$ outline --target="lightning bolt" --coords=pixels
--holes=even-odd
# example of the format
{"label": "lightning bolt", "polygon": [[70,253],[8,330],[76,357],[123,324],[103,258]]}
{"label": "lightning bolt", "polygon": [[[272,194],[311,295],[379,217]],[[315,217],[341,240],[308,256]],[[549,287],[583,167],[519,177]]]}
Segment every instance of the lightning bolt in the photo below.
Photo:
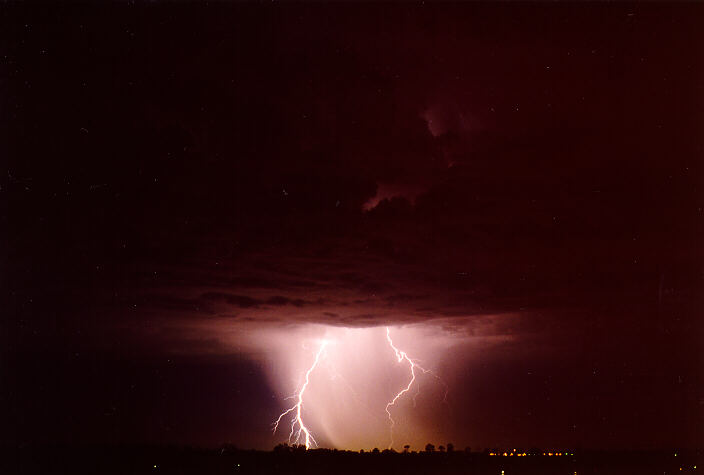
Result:
{"label": "lightning bolt", "polygon": [[[390,328],[386,326],[386,337],[389,344],[395,353],[398,363],[402,363],[404,360],[407,361],[410,367],[411,377],[406,387],[399,391],[393,399],[387,404],[385,409],[390,423],[390,442],[388,448],[391,449],[394,443],[393,434],[393,430],[395,425],[395,421],[392,416],[390,408],[396,404],[397,400],[410,390],[416,380],[416,368],[425,374],[429,373],[441,382],[445,387],[445,393],[443,401],[446,403],[448,388],[444,381],[431,371],[420,366],[403,351],[397,348],[393,342],[390,333]],[[415,407],[416,399],[421,389],[418,388],[418,392],[414,395],[413,400]]]}
{"label": "lightning bolt", "polygon": [[[293,439],[297,444],[301,439],[303,433],[304,437],[306,450],[311,447],[311,442],[317,446],[317,443],[303,421],[302,414],[302,410],[305,391],[309,383],[310,376],[319,363],[324,350],[328,342],[323,340],[312,364],[305,374],[305,380],[299,391],[293,397],[298,399],[296,404],[282,413],[273,424],[273,433],[275,434],[283,417],[295,411],[295,417],[292,418],[291,425],[291,431],[288,440],[290,444]],[[296,426],[298,426],[298,430],[296,432]]]}

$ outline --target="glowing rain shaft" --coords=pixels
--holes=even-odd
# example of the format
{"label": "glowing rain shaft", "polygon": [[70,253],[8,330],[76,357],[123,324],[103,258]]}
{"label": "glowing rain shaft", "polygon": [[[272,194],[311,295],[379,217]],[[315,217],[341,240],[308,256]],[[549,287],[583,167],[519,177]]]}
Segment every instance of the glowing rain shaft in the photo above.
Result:
{"label": "glowing rain shaft", "polygon": [[[305,391],[309,383],[310,375],[317,366],[321,358],[323,352],[328,342],[322,341],[313,363],[305,374],[305,380],[297,394],[297,403],[280,415],[273,425],[273,432],[275,433],[282,418],[295,410],[295,416],[292,420],[291,429],[288,440],[290,444],[295,435],[295,443],[299,443],[302,433],[305,435],[305,446],[307,450],[311,447],[311,442],[317,446],[317,443],[306,426],[303,421],[302,414],[303,399]],[[296,432],[296,425],[298,425],[298,429]]]}

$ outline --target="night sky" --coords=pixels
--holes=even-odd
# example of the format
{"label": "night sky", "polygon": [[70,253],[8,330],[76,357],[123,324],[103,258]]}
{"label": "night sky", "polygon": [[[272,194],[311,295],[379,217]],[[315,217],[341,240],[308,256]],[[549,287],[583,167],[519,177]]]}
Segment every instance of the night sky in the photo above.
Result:
{"label": "night sky", "polygon": [[[386,326],[448,386],[448,400],[441,402],[434,381],[423,379],[418,407],[400,407],[416,421],[418,440],[459,447],[554,446],[609,448],[695,447],[704,440],[704,160],[704,8],[700,5],[529,4],[457,5],[114,5],[110,7],[3,5],[0,18],[0,444],[160,443],[269,449],[287,437],[270,431],[315,353],[309,335],[376,334]],[[380,395],[393,395],[404,383],[389,348],[369,335],[363,348],[369,375]],[[386,432],[372,431],[353,443],[337,425],[325,425],[310,406],[307,413],[322,446],[385,448]],[[325,380],[332,364],[311,383],[311,393],[340,379]],[[386,416],[370,395],[369,417]]]}

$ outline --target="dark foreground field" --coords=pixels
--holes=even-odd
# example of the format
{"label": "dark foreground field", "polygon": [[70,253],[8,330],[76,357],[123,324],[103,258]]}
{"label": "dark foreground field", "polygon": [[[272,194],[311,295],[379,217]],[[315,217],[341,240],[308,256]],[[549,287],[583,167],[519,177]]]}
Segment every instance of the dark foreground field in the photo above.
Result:
{"label": "dark foreground field", "polygon": [[171,447],[131,447],[109,448],[100,447],[66,448],[24,448],[3,451],[0,463],[0,473],[7,474],[199,474],[205,475],[246,473],[251,474],[387,474],[448,474],[507,475],[528,474],[532,475],[617,474],[667,474],[696,473],[703,470],[700,452],[685,451],[617,452],[580,452],[572,456],[552,457],[537,455],[521,457],[490,456],[482,453],[359,453],[323,449],[310,451],[290,450],[272,452],[236,450],[232,448],[211,450]]}

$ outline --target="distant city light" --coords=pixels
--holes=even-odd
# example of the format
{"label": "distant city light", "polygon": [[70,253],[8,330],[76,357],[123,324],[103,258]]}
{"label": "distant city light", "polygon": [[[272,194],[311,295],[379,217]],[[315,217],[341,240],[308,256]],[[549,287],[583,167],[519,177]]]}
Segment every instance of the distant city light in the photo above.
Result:
{"label": "distant city light", "polygon": [[[505,456],[503,457],[512,456],[522,457],[533,456],[540,456],[541,454],[540,452],[535,453],[521,452],[517,452],[517,449],[511,449],[507,452],[492,452],[494,451],[488,453],[489,456]],[[542,452],[542,457],[543,456],[574,456],[574,453],[568,452]]]}

